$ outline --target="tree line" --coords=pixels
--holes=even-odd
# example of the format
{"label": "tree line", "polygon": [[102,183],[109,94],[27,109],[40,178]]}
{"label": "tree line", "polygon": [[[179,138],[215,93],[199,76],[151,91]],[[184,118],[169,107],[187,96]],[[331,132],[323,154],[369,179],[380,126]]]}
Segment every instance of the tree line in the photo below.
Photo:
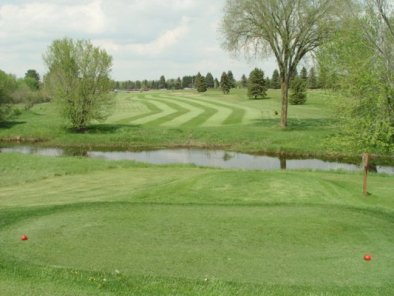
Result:
{"label": "tree line", "polygon": [[25,109],[30,109],[33,105],[37,103],[49,101],[49,97],[47,93],[43,88],[40,80],[40,76],[37,71],[33,69],[28,69],[23,78],[18,78],[14,75],[5,72],[0,69],[0,122],[10,118],[14,115],[18,115],[20,111],[19,109],[11,109],[12,105],[19,104],[23,104]]}
{"label": "tree line", "polygon": [[[165,89],[170,90],[189,89],[187,88],[193,89],[197,87],[202,82],[202,78],[204,78],[204,83],[207,89],[212,89],[220,87],[220,83],[218,79],[213,77],[213,76],[209,71],[205,76],[201,76],[200,72],[195,75],[186,75],[182,77],[167,79],[162,74],[158,80],[139,80],[131,81],[133,80],[121,81],[113,81],[113,85],[114,89],[123,90],[137,91],[142,90],[154,90]],[[233,75],[231,69],[226,73],[230,78],[232,85],[236,86],[236,82]]]}
{"label": "tree line", "polygon": [[[216,89],[221,88],[222,84],[226,84],[223,88],[227,90],[227,84],[229,85],[229,89],[236,88],[247,88],[248,78],[244,73],[239,80],[236,80],[231,70],[222,73],[220,80],[216,78],[209,71],[204,77],[200,72],[195,75],[186,75],[182,77],[167,79],[162,74],[158,80],[139,80],[113,81],[113,88],[119,90],[128,90],[132,91],[149,90],[156,90],[165,89],[170,90],[189,89],[198,89],[202,90],[207,89]],[[315,89],[324,87],[327,83],[320,80],[316,72],[315,67],[311,67],[308,71],[304,66],[299,73],[295,72],[294,77],[298,76],[305,80],[309,89]],[[271,77],[265,77],[265,83],[267,88],[276,89],[280,89],[280,81],[279,72],[276,68],[273,72]]]}

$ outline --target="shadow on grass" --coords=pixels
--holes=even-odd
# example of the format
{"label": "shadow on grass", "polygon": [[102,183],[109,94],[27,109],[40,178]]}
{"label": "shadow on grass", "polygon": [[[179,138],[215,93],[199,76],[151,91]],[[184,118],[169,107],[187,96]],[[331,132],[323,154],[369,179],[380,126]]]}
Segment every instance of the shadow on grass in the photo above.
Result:
{"label": "shadow on grass", "polygon": [[6,121],[4,122],[0,122],[0,128],[9,129],[17,125],[26,124],[26,121]]}
{"label": "shadow on grass", "polygon": [[65,129],[70,133],[83,134],[109,134],[118,132],[122,130],[124,130],[124,131],[138,128],[141,125],[111,124],[98,124],[94,125],[91,125],[87,127],[82,129],[69,128]]}
{"label": "shadow on grass", "polygon": [[[338,121],[334,119],[288,119],[288,123],[287,127],[282,130],[289,131],[307,130],[314,129],[325,128],[329,127],[333,127],[337,125]],[[264,119],[255,120],[254,123],[255,126],[280,128],[280,118],[278,115],[278,118]]]}

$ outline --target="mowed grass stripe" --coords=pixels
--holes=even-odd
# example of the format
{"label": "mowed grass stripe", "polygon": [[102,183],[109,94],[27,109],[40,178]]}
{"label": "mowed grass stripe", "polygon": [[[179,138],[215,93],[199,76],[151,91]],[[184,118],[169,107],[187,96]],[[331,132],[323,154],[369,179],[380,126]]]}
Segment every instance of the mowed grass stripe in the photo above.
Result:
{"label": "mowed grass stripe", "polygon": [[138,100],[138,102],[146,106],[150,111],[148,112],[133,116],[124,118],[115,122],[115,123],[120,124],[128,124],[132,122],[141,118],[142,118],[154,115],[162,112],[162,110],[156,106],[156,105],[146,101],[147,100]]}
{"label": "mowed grass stripe", "polygon": [[221,122],[223,125],[232,124],[238,124],[243,122],[246,112],[247,114],[247,109],[243,108],[241,108],[238,106],[234,106],[233,104],[229,104],[216,101],[215,99],[205,98],[201,96],[199,97],[188,96],[187,99],[190,99],[198,101],[201,103],[208,103],[216,107],[218,107],[222,109],[225,108],[231,110],[227,117]]}
{"label": "mowed grass stripe", "polygon": [[170,122],[175,119],[189,113],[191,109],[185,108],[179,104],[172,102],[168,100],[155,98],[155,101],[158,102],[165,104],[176,111],[177,112],[172,113],[149,122],[147,125],[161,125]]}
{"label": "mowed grass stripe", "polygon": [[122,108],[126,110],[136,102],[145,106],[150,111],[131,116],[123,114],[116,117],[121,119],[115,121],[110,119],[109,122],[114,122],[120,124],[144,124],[152,126],[163,125],[161,126],[178,127],[215,126],[233,124],[239,124],[244,122],[248,119],[256,119],[260,113],[258,111],[248,107],[240,107],[232,103],[220,102],[215,98],[205,98],[201,96],[188,95],[176,93],[166,94],[160,93],[146,94],[145,93],[135,95],[131,97],[125,97],[122,102]]}
{"label": "mowed grass stripe", "polygon": [[181,114],[173,119],[162,124],[162,126],[178,127],[181,126],[195,118],[202,118],[201,123],[196,122],[193,126],[197,126],[202,123],[213,114],[217,111],[198,104],[191,104],[188,102],[179,99],[175,97],[169,97],[159,96],[159,99],[171,100],[174,103],[182,107],[183,108],[188,110],[188,112]]}
{"label": "mowed grass stripe", "polygon": [[119,93],[115,95],[115,106],[114,111],[109,117],[106,121],[113,123],[123,120],[132,116],[149,113],[151,111],[145,104],[141,104],[141,100],[137,100],[145,98],[143,94]]}
{"label": "mowed grass stripe", "polygon": [[[217,111],[210,116],[202,116],[206,120],[203,122],[199,123],[199,125],[204,126],[218,126],[222,125],[225,120],[230,116],[233,111],[233,108],[222,105],[208,100],[202,101],[198,99],[194,99],[194,101],[200,103],[198,104],[203,105],[215,110]],[[184,101],[184,102],[188,102],[192,99],[189,97],[186,98],[180,97],[177,98],[180,99]],[[188,124],[186,125],[190,125],[192,124]]]}
{"label": "mowed grass stripe", "polygon": [[148,116],[143,117],[138,119],[131,122],[129,123],[138,124],[146,124],[155,121],[160,118],[165,117],[169,115],[177,112],[178,110],[171,107],[168,104],[155,100],[153,96],[147,94],[146,99],[151,103],[161,110],[159,113]]}
{"label": "mowed grass stripe", "polygon": [[181,102],[184,104],[186,104],[195,110],[199,109],[203,111],[201,113],[200,111],[197,115],[193,116],[195,112],[192,111],[181,118],[180,118],[173,122],[178,124],[178,126],[185,127],[196,127],[201,125],[204,123],[211,117],[218,112],[218,109],[209,107],[207,105],[194,102],[190,101],[192,100],[182,98],[177,96],[172,96],[174,97],[164,97],[172,100],[176,100],[177,102]]}
{"label": "mowed grass stripe", "polygon": [[233,114],[222,124],[230,124],[247,123],[247,122],[261,117],[261,110],[256,109],[245,106],[241,106],[234,103],[220,101],[214,97],[193,96],[187,95],[183,97],[186,97],[195,100],[207,102],[217,106],[229,108],[233,110]]}

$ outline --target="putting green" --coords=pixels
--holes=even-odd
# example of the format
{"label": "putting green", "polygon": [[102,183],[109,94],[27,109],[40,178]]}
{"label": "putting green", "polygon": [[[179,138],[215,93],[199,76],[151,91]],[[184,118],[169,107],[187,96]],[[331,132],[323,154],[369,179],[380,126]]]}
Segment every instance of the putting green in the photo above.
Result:
{"label": "putting green", "polygon": [[[113,272],[117,270],[126,275],[147,275],[196,279],[215,279],[263,284],[300,285],[366,285],[384,285],[391,282],[394,271],[394,221],[383,214],[366,210],[336,206],[312,206],[270,205],[261,206],[185,205],[158,205],[123,203],[96,203],[62,207],[50,214],[37,217],[27,217],[0,230],[0,253],[2,258],[10,258],[33,265],[72,268],[81,270]],[[366,263],[362,258],[365,253],[372,254],[372,261]],[[29,241],[21,241],[19,236],[24,233],[28,234]]]}

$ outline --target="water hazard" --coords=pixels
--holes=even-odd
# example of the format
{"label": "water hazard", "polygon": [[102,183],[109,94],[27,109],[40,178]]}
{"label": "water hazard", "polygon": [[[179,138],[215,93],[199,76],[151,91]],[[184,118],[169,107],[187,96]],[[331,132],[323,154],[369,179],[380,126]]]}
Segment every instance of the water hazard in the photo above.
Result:
{"label": "water hazard", "polygon": [[[187,149],[166,149],[147,151],[111,151],[83,150],[52,148],[46,148],[25,146],[10,147],[0,148],[0,152],[4,153],[11,152],[15,152],[48,156],[84,156],[92,158],[100,158],[110,160],[130,160],[140,162],[155,164],[193,164],[197,166],[202,166],[222,168],[232,168],[250,170],[266,170],[289,169],[331,170],[357,171],[361,171],[361,165],[336,161],[330,161],[318,159],[290,159],[283,156],[252,155],[243,153],[229,152],[221,150]],[[394,175],[394,166],[388,166],[372,165],[370,170],[374,172]]]}

